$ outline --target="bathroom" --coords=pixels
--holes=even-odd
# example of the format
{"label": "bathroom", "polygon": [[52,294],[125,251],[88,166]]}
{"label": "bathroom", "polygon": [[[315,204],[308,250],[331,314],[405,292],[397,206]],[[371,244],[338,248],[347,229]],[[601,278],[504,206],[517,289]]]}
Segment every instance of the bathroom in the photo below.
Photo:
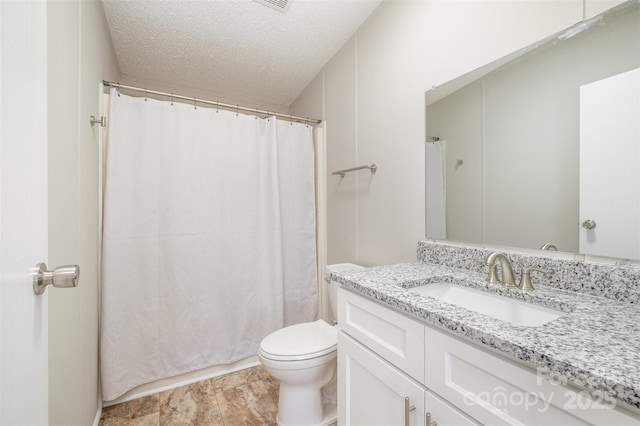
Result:
{"label": "bathroom", "polygon": [[[616,5],[618,1],[575,0],[510,2],[384,1],[293,101],[283,112],[327,121],[326,172],[326,264],[349,262],[365,265],[379,265],[416,261],[416,243],[425,238],[424,92]],[[37,88],[47,95],[44,113],[50,124],[43,129],[48,151],[43,159],[48,165],[48,219],[48,242],[42,258],[50,265],[81,264],[81,283],[75,290],[47,290],[48,364],[44,388],[29,389],[49,402],[47,412],[50,424],[94,424],[102,405],[99,399],[97,344],[99,309],[97,288],[98,266],[98,185],[97,163],[98,153],[96,128],[87,124],[90,115],[99,116],[98,82],[109,80],[168,91],[192,93],[177,82],[139,81],[120,72],[100,2],[50,2],[37,16],[39,27],[48,29],[43,36],[48,57],[37,65],[46,70]],[[23,394],[13,402],[3,386],[1,416],[10,416],[9,406],[24,414],[31,411]],[[375,175],[363,171],[343,179],[329,175],[331,171],[374,163],[379,167]],[[204,87],[197,96],[216,99],[218,92]],[[3,320],[12,300],[2,293]],[[228,101],[252,105],[252,100],[230,95]],[[9,359],[4,356],[6,331],[3,324],[3,364]],[[11,18],[2,4],[2,23]],[[3,99],[8,86],[3,78]],[[27,363],[28,354],[17,351]],[[3,241],[8,230],[3,222]],[[274,111],[275,106],[259,105]]]}

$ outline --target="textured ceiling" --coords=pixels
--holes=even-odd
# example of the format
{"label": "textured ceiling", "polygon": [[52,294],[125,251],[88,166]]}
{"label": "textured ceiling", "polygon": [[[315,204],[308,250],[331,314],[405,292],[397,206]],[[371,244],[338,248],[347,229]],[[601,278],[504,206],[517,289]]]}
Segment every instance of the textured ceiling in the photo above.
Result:
{"label": "textured ceiling", "polygon": [[148,79],[198,88],[203,88],[227,98],[288,106],[361,25],[379,4],[381,0],[292,0],[289,10],[284,13],[250,0],[225,0],[197,1],[175,0],[166,1],[124,0],[102,0],[121,72],[136,79]]}

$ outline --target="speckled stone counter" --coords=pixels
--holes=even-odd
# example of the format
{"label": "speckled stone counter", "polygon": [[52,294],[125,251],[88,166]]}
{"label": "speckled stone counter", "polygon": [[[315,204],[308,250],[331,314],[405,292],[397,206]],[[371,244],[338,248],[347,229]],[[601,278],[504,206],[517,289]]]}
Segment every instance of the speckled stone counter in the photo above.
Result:
{"label": "speckled stone counter", "polygon": [[[535,281],[541,284],[558,289],[574,291],[630,303],[640,303],[640,262],[626,261],[609,258],[590,258],[584,255],[536,250],[516,251],[504,249],[499,251],[507,254],[513,266],[514,271],[518,272],[525,267],[535,267],[552,270],[553,274],[545,275],[536,274]],[[422,262],[479,272],[486,272],[486,266],[476,261],[485,257],[496,249],[438,241],[420,241],[417,246],[417,259]]]}
{"label": "speckled stone counter", "polygon": [[[343,287],[373,299],[423,321],[467,338],[481,346],[491,348],[531,366],[567,379],[569,383],[590,389],[607,392],[615,398],[636,409],[640,409],[640,308],[638,304],[535,284],[538,280],[534,279],[535,291],[527,292],[485,282],[486,273],[423,262],[417,262],[373,267],[332,274],[332,278],[341,283]],[[518,326],[413,292],[410,288],[435,282],[446,282],[474,288],[562,311],[565,315],[539,327]]]}

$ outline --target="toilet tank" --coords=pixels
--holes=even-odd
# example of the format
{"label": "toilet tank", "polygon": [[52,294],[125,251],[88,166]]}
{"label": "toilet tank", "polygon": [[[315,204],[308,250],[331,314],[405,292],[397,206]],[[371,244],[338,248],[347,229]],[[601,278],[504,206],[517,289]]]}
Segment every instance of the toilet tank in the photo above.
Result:
{"label": "toilet tank", "polygon": [[[338,283],[334,281],[327,282],[327,290],[330,308],[330,314],[334,319],[337,318],[337,293]],[[354,269],[361,269],[365,267],[358,265],[350,263],[341,263],[339,264],[326,265],[326,274],[327,278],[332,272],[342,272]]]}

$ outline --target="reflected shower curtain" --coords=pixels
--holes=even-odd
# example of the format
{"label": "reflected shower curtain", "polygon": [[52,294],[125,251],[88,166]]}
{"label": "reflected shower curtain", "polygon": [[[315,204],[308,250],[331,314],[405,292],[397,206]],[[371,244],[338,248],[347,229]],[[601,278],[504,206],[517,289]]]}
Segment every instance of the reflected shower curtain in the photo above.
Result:
{"label": "reflected shower curtain", "polygon": [[445,154],[445,141],[439,141],[426,143],[425,148],[426,201],[426,238],[446,239],[446,205],[445,172],[444,164]]}
{"label": "reflected shower curtain", "polygon": [[112,89],[106,166],[103,229],[101,340],[101,371],[104,400],[113,400],[132,388],[145,383],[215,365],[225,364],[256,355],[263,336],[284,326],[317,318],[313,128],[298,124],[182,104],[125,96]]}

